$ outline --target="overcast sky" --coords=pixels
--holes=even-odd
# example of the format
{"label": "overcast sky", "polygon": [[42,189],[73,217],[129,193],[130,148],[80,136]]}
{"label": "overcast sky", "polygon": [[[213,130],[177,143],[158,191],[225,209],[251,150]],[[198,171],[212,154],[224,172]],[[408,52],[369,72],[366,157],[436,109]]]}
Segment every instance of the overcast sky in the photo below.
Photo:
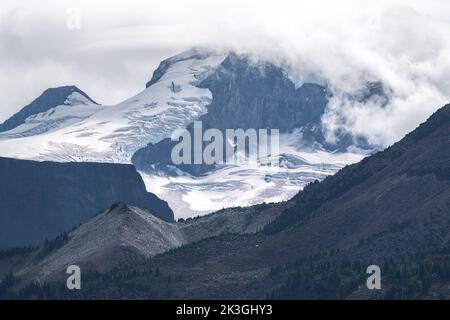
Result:
{"label": "overcast sky", "polygon": [[[0,122],[5,119],[38,96],[47,87],[75,84],[101,104],[114,104],[142,90],[161,60],[193,46],[230,47],[241,52],[249,52],[288,66],[292,77],[300,81],[310,75],[324,78],[335,87],[336,92],[354,90],[364,81],[380,80],[392,89],[391,103],[381,112],[371,104],[359,105],[348,102],[344,98],[333,101],[324,120],[330,130],[344,127],[355,133],[366,135],[375,143],[390,144],[413,128],[435,110],[450,100],[450,2],[446,0],[410,1],[278,1],[189,0],[151,1],[147,0],[107,1],[18,1],[1,0],[0,8]],[[80,11],[79,29],[76,15]]]}

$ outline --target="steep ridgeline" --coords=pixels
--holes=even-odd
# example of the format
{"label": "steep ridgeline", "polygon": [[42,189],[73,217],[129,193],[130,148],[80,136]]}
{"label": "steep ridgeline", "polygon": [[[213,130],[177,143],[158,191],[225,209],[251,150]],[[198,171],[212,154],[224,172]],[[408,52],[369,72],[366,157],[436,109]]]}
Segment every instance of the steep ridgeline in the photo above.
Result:
{"label": "steep ridgeline", "polygon": [[[125,297],[146,298],[254,298],[301,298],[305,299],[324,298],[449,298],[450,233],[450,104],[438,111],[405,138],[383,151],[345,168],[321,182],[312,184],[279,209],[280,215],[261,232],[241,235],[226,234],[196,242],[157,256],[139,266],[103,275],[108,281],[103,284],[96,279],[84,282],[85,294],[81,293],[79,297],[116,298]],[[381,269],[381,290],[368,290],[366,286],[368,265],[378,265]],[[58,297],[57,286],[45,292],[49,296]],[[33,288],[39,292],[44,292],[39,288]],[[156,277],[155,270],[160,270]]]}
{"label": "steep ridgeline", "polygon": [[[450,108],[448,104],[439,110],[424,123],[397,143],[383,151],[345,168],[321,182],[311,184],[290,201],[291,207],[286,209],[262,233],[246,237],[226,237],[180,250],[169,257],[162,257],[155,263],[160,269],[170,266],[172,275],[177,273],[172,270],[188,274],[200,283],[209,283],[219,270],[223,279],[228,279],[220,284],[207,284],[196,292],[190,292],[191,296],[238,298],[263,298],[267,294],[282,298],[366,298],[370,297],[399,298],[423,297],[448,298],[448,268],[450,261]],[[366,267],[373,264],[380,266],[383,274],[382,291],[370,291],[365,287]],[[210,266],[209,275],[195,272],[200,263],[193,263],[182,270],[170,262],[196,253],[203,252],[201,264]],[[223,250],[227,253],[222,255],[216,255]],[[211,267],[213,261],[217,268]]]}
{"label": "steep ridgeline", "polygon": [[58,106],[64,105],[68,105],[68,98],[73,94],[77,94],[86,99],[93,104],[97,104],[89,96],[75,86],[62,86],[64,87],[50,88],[46,90],[37,98],[18,112],[8,119],[2,124],[0,124],[0,132],[11,130],[25,123],[25,120],[30,117],[47,111]]}
{"label": "steep ridgeline", "polygon": [[[294,83],[290,80],[282,69],[270,63],[252,63],[247,56],[239,56],[231,52],[215,71],[197,85],[201,88],[207,88],[212,92],[213,98],[208,108],[208,112],[200,117],[203,125],[203,130],[214,128],[221,130],[242,128],[264,129],[268,128],[279,129],[281,133],[289,132],[307,125],[319,125],[328,101],[328,93],[326,87],[317,84],[306,83],[296,90]],[[172,148],[176,143],[167,138],[156,144],[151,144],[135,153],[131,160],[139,170],[149,170],[156,167],[163,169],[173,164],[170,158]],[[200,165],[179,165],[182,170],[196,175],[201,174],[210,169],[210,166]],[[188,129],[192,132],[192,124]]]}
{"label": "steep ridgeline", "polygon": [[[162,220],[157,217],[155,211],[151,211],[121,203],[117,203],[70,232],[66,232],[48,242],[41,249],[14,256],[21,261],[8,270],[21,277],[24,281],[37,280],[41,282],[56,280],[65,275],[65,271],[68,265],[75,264],[87,271],[107,272],[117,267],[131,266],[156,255],[193,242],[227,233],[242,234],[254,233],[259,231],[279,214],[279,206],[269,205],[264,205],[251,208],[237,208],[227,209],[207,216],[174,223]],[[8,259],[3,259],[0,251],[0,280]]]}
{"label": "steep ridgeline", "polygon": [[132,165],[122,165],[91,163],[69,163],[37,162],[4,158],[0,158],[0,201],[1,205],[0,214],[0,248],[43,243],[45,239],[49,239],[88,220],[100,211],[108,207],[114,202],[123,201],[149,209],[163,219],[169,221],[173,221],[173,213],[166,203],[154,195],[146,192],[144,183]]}
{"label": "steep ridgeline", "polygon": [[291,200],[297,204],[267,228],[267,232],[276,232],[297,225],[314,216],[315,211],[320,216],[325,212],[327,217],[334,215],[344,222],[345,217],[354,218],[355,213],[360,215],[359,223],[354,222],[354,228],[358,225],[385,226],[390,223],[407,218],[412,219],[425,214],[438,213],[446,207],[449,195],[448,191],[450,180],[450,106],[446,105],[438,111],[416,129],[400,141],[385,150],[363,160],[359,163],[346,167],[333,176],[327,178],[320,183],[315,183],[310,185]]}

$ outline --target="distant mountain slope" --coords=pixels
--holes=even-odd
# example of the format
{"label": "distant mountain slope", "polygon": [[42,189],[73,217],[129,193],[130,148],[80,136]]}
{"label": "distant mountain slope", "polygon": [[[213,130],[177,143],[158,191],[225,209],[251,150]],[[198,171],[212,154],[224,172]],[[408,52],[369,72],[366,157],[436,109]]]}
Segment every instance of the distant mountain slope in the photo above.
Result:
{"label": "distant mountain slope", "polygon": [[108,207],[114,202],[123,201],[149,209],[162,218],[168,221],[173,221],[173,213],[166,203],[154,195],[146,192],[144,183],[132,165],[122,165],[91,163],[68,163],[38,162],[4,158],[0,158],[0,248],[42,243],[46,239],[51,239],[60,233],[76,226],[86,221],[100,211]]}
{"label": "distant mountain slope", "polygon": [[[109,279],[119,279],[101,285],[95,280],[87,283],[85,294],[91,297],[156,297],[155,286],[160,289],[159,294],[167,298],[313,298],[450,298],[448,270],[450,263],[450,120],[450,104],[438,111],[406,137],[386,150],[345,168],[322,182],[312,184],[279,209],[279,216],[261,232],[240,235],[226,234],[196,242],[164,254],[155,256],[150,262],[104,275]],[[366,288],[367,266],[374,264],[381,267],[382,289],[371,291]],[[49,289],[46,293],[50,295],[61,291]],[[128,288],[119,294],[115,288]],[[155,269],[161,273],[155,278]]]}
{"label": "distant mountain slope", "polygon": [[75,86],[62,86],[64,87],[50,88],[46,90],[37,98],[35,100],[8,119],[2,124],[0,124],[0,132],[11,130],[24,123],[27,118],[33,115],[36,115],[40,113],[45,112],[57,106],[66,104],[67,100],[74,92],[79,94],[91,102],[91,103],[96,104],[89,96]]}

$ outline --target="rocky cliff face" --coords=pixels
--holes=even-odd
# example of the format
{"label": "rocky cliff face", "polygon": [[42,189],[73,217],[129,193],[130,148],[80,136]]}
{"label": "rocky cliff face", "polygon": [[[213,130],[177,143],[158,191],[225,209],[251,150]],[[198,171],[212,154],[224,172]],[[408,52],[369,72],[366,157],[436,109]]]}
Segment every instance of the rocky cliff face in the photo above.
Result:
{"label": "rocky cliff face", "polygon": [[266,128],[279,129],[283,132],[302,127],[308,124],[319,123],[328,101],[326,86],[310,83],[303,84],[300,88],[296,89],[294,83],[290,80],[282,69],[270,63],[252,63],[247,57],[230,54],[222,63],[215,72],[201,82],[198,86],[210,89],[213,95],[213,100],[202,120],[207,127],[222,129],[232,128],[253,129]]}
{"label": "rocky cliff face", "polygon": [[122,201],[150,209],[161,218],[167,221],[173,221],[173,214],[167,203],[146,191],[143,181],[132,165],[101,164],[97,163],[67,163],[37,162],[4,158],[0,158],[0,247],[8,247],[42,243],[45,239],[49,239],[88,220],[100,211],[108,207],[114,202]]}
{"label": "rocky cliff face", "polygon": [[[210,128],[219,129],[225,133],[225,129],[278,129],[281,133],[289,132],[307,125],[314,126],[320,126],[320,119],[327,105],[329,92],[326,87],[317,84],[306,83],[296,90],[294,83],[290,80],[282,69],[270,63],[253,63],[247,56],[240,56],[230,53],[216,70],[203,80],[199,82],[198,87],[209,89],[212,93],[213,98],[207,113],[200,117],[204,131]],[[132,161],[139,170],[152,170],[149,168],[156,168],[167,171],[169,166],[174,167],[170,157],[172,148],[176,143],[167,138],[155,144],[150,144],[133,155]],[[202,165],[178,165],[182,170],[195,175],[199,175],[211,170],[214,166]],[[188,128],[193,136],[192,123]]]}

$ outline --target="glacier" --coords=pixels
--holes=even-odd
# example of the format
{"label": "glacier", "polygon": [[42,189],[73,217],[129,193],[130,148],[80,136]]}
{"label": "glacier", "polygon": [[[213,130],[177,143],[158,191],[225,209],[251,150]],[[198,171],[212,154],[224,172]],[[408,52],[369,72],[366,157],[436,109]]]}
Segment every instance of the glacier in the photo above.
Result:
{"label": "glacier", "polygon": [[187,173],[178,171],[178,175],[168,175],[162,172],[139,171],[149,191],[168,202],[177,219],[208,214],[228,207],[245,207],[262,203],[280,202],[288,200],[296,194],[308,183],[323,179],[327,176],[335,173],[345,166],[359,161],[368,154],[360,150],[345,153],[300,147],[302,138],[300,132],[296,131],[292,133],[280,135],[280,166],[267,166],[250,162],[237,165],[225,165],[200,176],[194,176]]}
{"label": "glacier", "polygon": [[[77,92],[71,93],[63,104],[29,117],[20,125],[11,130],[0,133],[0,156],[41,161],[130,163],[135,152],[151,143],[157,143],[170,136],[177,129],[185,128],[206,113],[213,97],[209,88],[202,88],[196,85],[217,69],[227,56],[226,52],[207,51],[194,49],[162,61],[143,91],[116,105],[99,105]],[[177,219],[207,214],[227,207],[248,206],[260,203],[287,201],[307,184],[335,173],[344,166],[361,160],[367,153],[356,149],[352,152],[332,152],[319,147],[311,148],[303,146],[301,132],[295,130],[280,136],[280,167],[261,166],[257,164],[226,165],[196,177],[179,170],[176,176],[157,171],[139,171],[149,191],[168,202]]]}

